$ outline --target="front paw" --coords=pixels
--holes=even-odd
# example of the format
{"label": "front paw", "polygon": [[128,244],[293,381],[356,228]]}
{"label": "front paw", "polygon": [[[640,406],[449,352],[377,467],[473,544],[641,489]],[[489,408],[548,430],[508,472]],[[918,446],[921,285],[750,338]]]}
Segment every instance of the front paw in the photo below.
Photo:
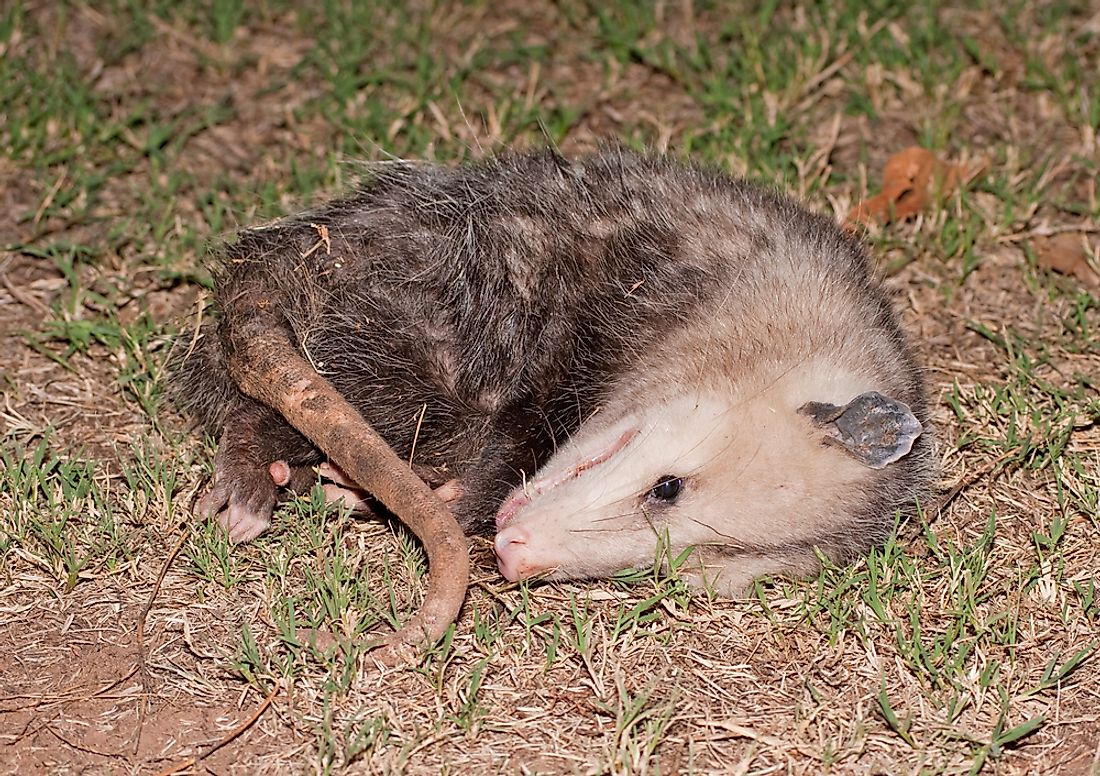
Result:
{"label": "front paw", "polygon": [[[323,481],[322,486],[327,504],[341,504],[353,512],[372,515],[375,502],[368,492],[351,479],[338,465],[330,461],[325,461],[317,467],[316,472]],[[461,497],[463,492],[461,484],[458,479],[452,479],[433,489],[434,494],[446,504],[451,504]]]}
{"label": "front paw", "polygon": [[278,490],[269,467],[256,467],[240,461],[226,460],[220,453],[215,460],[215,468],[212,488],[196,503],[196,512],[203,517],[215,519],[226,532],[230,541],[237,543],[251,541],[269,528],[277,499]]}

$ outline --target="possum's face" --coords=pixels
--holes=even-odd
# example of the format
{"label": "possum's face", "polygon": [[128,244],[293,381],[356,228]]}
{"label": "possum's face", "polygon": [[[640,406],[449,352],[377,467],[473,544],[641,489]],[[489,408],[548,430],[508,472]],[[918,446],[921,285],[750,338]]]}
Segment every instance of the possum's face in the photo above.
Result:
{"label": "possum's face", "polygon": [[[540,471],[536,480],[516,489],[497,514],[496,552],[501,573],[512,582],[541,574],[553,579],[604,577],[624,568],[646,566],[692,546],[697,548],[685,571],[696,583],[705,579],[721,593],[734,596],[759,574],[810,570],[815,564],[814,546],[835,544],[838,532],[862,530],[851,521],[882,468],[907,454],[921,427],[905,406],[874,393],[862,394],[844,408],[776,392],[733,403],[713,395],[687,395],[608,421],[587,423]],[[852,427],[873,445],[850,450]],[[838,442],[836,426],[846,426],[846,441]],[[851,545],[867,544],[868,536],[852,536]]]}

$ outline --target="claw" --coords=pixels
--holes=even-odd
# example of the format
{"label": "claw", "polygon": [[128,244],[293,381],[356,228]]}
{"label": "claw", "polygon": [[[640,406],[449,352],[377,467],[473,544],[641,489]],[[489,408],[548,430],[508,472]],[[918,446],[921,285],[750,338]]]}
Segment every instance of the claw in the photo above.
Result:
{"label": "claw", "polygon": [[221,488],[216,485],[196,502],[195,509],[196,513],[200,516],[208,519],[214,517],[226,506],[227,500]]}
{"label": "claw", "polygon": [[[262,534],[271,524],[270,518],[264,518],[260,512],[249,508],[239,503],[231,502],[230,507],[218,515],[218,523],[227,531],[230,541],[234,543],[248,542]],[[270,508],[267,513],[271,513]]]}
{"label": "claw", "polygon": [[349,478],[341,468],[331,462],[327,461],[320,464],[317,468],[318,474],[322,477],[331,481],[344,488],[359,489],[357,484]]}

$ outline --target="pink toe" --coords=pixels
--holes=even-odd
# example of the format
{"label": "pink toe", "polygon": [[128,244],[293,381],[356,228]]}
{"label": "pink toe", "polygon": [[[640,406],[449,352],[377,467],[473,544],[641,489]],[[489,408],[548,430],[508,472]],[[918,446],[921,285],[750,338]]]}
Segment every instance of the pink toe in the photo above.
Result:
{"label": "pink toe", "polygon": [[459,479],[452,479],[434,489],[434,493],[439,499],[445,503],[451,503],[463,495],[463,489]]}
{"label": "pink toe", "polygon": [[320,476],[346,488],[356,488],[357,484],[338,466],[328,461],[320,464],[317,469]]}
{"label": "pink toe", "polygon": [[282,487],[289,483],[291,476],[291,470],[287,462],[283,460],[278,460],[269,465],[269,473],[275,485]]}
{"label": "pink toe", "polygon": [[325,496],[326,503],[331,504],[337,504],[341,503],[353,511],[366,511],[366,503],[362,496],[361,492],[347,488],[331,483],[327,483],[322,486]]}

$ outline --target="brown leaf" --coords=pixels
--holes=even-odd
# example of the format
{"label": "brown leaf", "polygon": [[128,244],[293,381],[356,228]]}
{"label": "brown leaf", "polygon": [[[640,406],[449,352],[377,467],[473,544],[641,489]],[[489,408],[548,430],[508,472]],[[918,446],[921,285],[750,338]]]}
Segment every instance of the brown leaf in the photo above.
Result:
{"label": "brown leaf", "polygon": [[1100,275],[1090,263],[1091,252],[1085,234],[1078,232],[1066,232],[1047,237],[1038,237],[1032,242],[1039,267],[1075,277],[1084,284],[1095,288],[1100,287]]}
{"label": "brown leaf", "polygon": [[892,220],[902,220],[917,214],[935,198],[942,200],[950,195],[962,180],[969,180],[980,170],[981,165],[969,166],[944,162],[926,149],[914,145],[896,153],[884,164],[882,192],[854,206],[845,220],[845,224],[850,228],[860,224],[868,224],[874,221],[888,223]]}

